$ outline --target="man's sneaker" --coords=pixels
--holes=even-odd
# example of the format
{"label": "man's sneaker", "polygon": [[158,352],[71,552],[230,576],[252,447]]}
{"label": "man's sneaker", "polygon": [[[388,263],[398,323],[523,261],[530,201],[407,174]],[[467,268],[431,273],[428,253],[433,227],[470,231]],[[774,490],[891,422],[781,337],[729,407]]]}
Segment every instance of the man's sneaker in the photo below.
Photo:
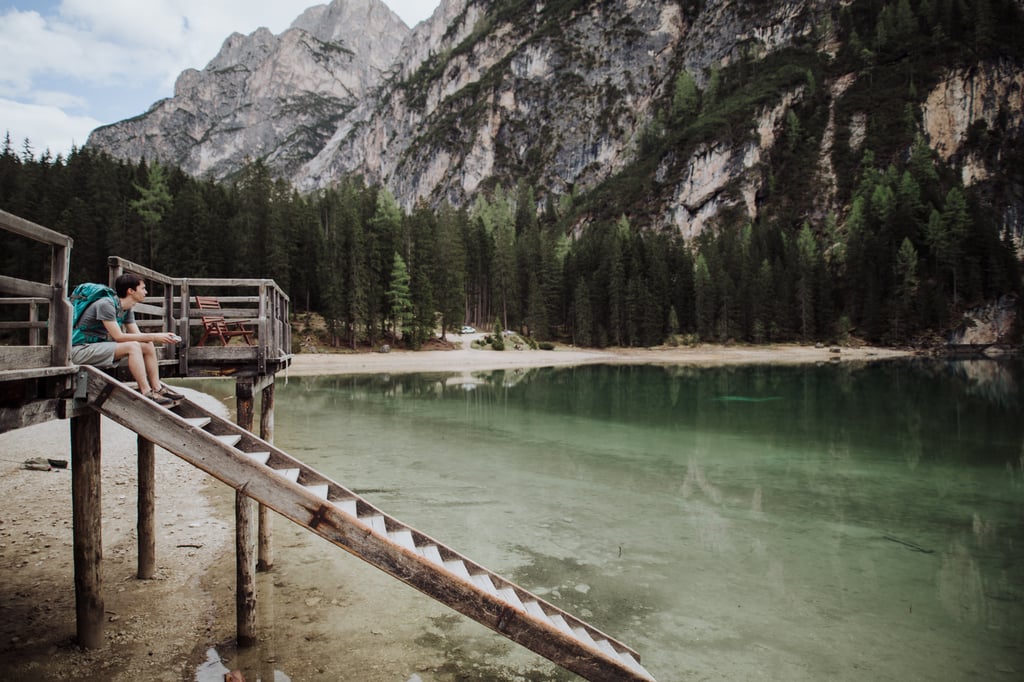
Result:
{"label": "man's sneaker", "polygon": [[174,400],[159,393],[151,391],[143,395],[156,403],[163,406],[168,406],[173,404]]}
{"label": "man's sneaker", "polygon": [[167,385],[162,385],[160,389],[156,392],[174,401],[183,400],[185,396],[182,394],[176,392]]}

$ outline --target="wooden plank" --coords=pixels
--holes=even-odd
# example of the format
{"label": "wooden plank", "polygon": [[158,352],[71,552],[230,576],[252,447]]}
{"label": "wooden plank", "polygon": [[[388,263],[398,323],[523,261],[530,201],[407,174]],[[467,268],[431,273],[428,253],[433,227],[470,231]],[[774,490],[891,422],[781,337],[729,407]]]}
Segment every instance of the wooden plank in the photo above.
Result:
{"label": "wooden plank", "polygon": [[[191,287],[258,287],[263,284],[268,283],[273,283],[273,280],[261,278],[189,278],[188,281]],[[272,284],[276,287],[276,283]]]}
{"label": "wooden plank", "polygon": [[6,432],[50,421],[58,418],[61,400],[53,398],[33,401],[19,407],[0,407],[0,433]]}
{"label": "wooden plank", "polygon": [[[5,329],[15,330],[18,329],[45,329],[50,325],[45,321],[0,321],[0,330]],[[33,346],[37,344],[29,344]]]}
{"label": "wooden plank", "polygon": [[158,316],[162,319],[166,310],[161,306],[152,305],[145,303],[139,303],[132,310],[135,315],[149,315]]}
{"label": "wooden plank", "polygon": [[233,304],[245,304],[247,305],[235,306],[244,309],[258,310],[259,295],[236,295],[234,296],[228,295],[226,296],[218,296],[216,297],[220,304],[222,305],[226,303]]}
{"label": "wooden plank", "polygon": [[182,280],[169,277],[147,267],[119,257],[113,256],[108,257],[108,268],[112,274],[115,272],[129,272],[134,273],[142,277],[148,281],[157,282],[166,285],[171,285],[180,284]]}
{"label": "wooden plank", "polygon": [[7,212],[0,209],[0,226],[13,233],[41,242],[56,245],[62,245],[69,248],[73,245],[73,241],[70,237]]}
{"label": "wooden plank", "polygon": [[50,285],[16,278],[4,275],[0,275],[0,292],[20,296],[34,297],[50,299],[52,293],[52,289]]}
{"label": "wooden plank", "polygon": [[32,370],[45,368],[51,366],[51,348],[47,346],[0,346],[0,375],[9,371],[26,370]]}
{"label": "wooden plank", "polygon": [[74,375],[77,371],[77,367],[71,365],[63,367],[54,367],[50,366],[38,368],[29,368],[15,369],[0,371],[0,383],[16,381]]}
{"label": "wooden plank", "polygon": [[254,364],[257,356],[257,346],[235,345],[228,346],[214,345],[200,347],[192,346],[188,350],[190,364],[198,362],[246,362]]}
{"label": "wooden plank", "polygon": [[253,324],[259,315],[259,310],[256,306],[247,308],[240,307],[232,308],[209,308],[205,309],[195,308],[189,310],[189,318],[197,323],[201,323],[200,318],[204,316],[217,316],[224,317],[227,322],[235,322],[248,321]]}
{"label": "wooden plank", "polygon": [[19,297],[17,298],[0,298],[0,305],[34,304],[50,304],[50,298],[38,297]]}

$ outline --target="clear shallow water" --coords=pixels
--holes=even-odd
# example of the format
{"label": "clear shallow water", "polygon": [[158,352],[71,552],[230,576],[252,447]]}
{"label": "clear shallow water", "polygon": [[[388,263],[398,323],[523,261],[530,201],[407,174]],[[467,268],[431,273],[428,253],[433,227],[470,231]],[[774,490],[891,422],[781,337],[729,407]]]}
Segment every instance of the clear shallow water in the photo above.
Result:
{"label": "clear shallow water", "polygon": [[[750,367],[719,369],[596,366],[456,375],[360,376],[292,379],[277,386],[276,444],[401,519],[574,613],[639,651],[646,667],[661,682],[686,679],[1019,679],[1024,670],[1024,422],[1021,418],[1021,362],[886,362],[865,366]],[[254,654],[297,679],[420,680],[575,679],[305,532],[275,522],[277,567],[261,584],[266,645]]]}

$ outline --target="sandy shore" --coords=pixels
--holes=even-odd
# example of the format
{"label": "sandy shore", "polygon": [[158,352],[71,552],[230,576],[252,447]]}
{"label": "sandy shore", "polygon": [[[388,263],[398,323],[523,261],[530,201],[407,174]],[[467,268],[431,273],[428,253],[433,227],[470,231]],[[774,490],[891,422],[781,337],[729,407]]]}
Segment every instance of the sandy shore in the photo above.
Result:
{"label": "sandy shore", "polygon": [[[199,665],[216,680],[224,669],[217,657],[203,665],[212,646],[224,651],[233,639],[234,579],[232,491],[165,451],[157,448],[157,579],[143,582],[135,578],[136,435],[104,418],[103,431],[103,576],[107,617],[106,644],[100,650],[82,651],[75,643],[75,603],[72,546],[70,469],[39,471],[23,468],[24,461],[36,457],[70,460],[69,422],[58,420],[0,435],[0,680],[68,680],[176,682],[195,679]],[[878,348],[842,348],[839,352],[808,346],[729,347],[705,346],[643,350],[585,350],[562,347],[552,351],[528,350],[498,352],[469,349],[469,337],[461,337],[462,348],[444,351],[297,355],[288,372],[292,375],[481,371],[497,369],[593,364],[683,364],[703,366],[766,363],[782,364],[863,361],[895,357],[906,353]],[[226,408],[210,398],[193,393],[189,396],[226,413]]]}
{"label": "sandy shore", "polygon": [[624,349],[598,350],[560,347],[550,351],[525,349],[500,352],[470,348],[473,336],[452,337],[461,347],[456,349],[416,352],[394,350],[388,353],[317,353],[296,355],[288,373],[296,376],[342,374],[482,371],[500,369],[595,364],[626,364],[716,366],[746,364],[794,364],[839,361],[866,361],[905,356],[907,351],[874,347],[821,347],[786,344],[762,346],[736,346],[702,345],[690,347],[662,347],[651,349]]}
{"label": "sandy shore", "polygon": [[[203,472],[158,447],[156,451],[156,491],[157,565],[154,580],[136,580],[137,435],[103,417],[102,432],[103,580],[106,646],[98,650],[82,650],[73,641],[76,633],[70,467],[43,471],[23,468],[24,461],[36,458],[70,461],[70,422],[60,419],[0,435],[0,680],[147,680],[173,682],[192,678],[183,674],[197,644],[229,636],[214,629],[212,616],[220,602],[230,603],[233,590],[232,572],[217,574],[225,556],[232,571],[233,523],[230,492]],[[190,398],[226,415],[228,409],[213,398],[189,390]],[[219,590],[208,587],[226,580]]]}

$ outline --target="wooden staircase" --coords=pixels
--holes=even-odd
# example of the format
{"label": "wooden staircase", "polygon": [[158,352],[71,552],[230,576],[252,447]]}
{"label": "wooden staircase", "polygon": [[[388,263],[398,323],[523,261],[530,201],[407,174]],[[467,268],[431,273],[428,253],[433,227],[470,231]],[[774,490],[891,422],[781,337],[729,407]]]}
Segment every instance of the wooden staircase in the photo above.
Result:
{"label": "wooden staircase", "polygon": [[141,396],[137,391],[93,367],[81,367],[88,374],[87,405],[257,501],[427,595],[592,682],[653,681],[653,677],[641,666],[638,653],[593,627],[474,562],[441,543],[391,517],[351,491],[251,433],[187,400],[169,410]]}

